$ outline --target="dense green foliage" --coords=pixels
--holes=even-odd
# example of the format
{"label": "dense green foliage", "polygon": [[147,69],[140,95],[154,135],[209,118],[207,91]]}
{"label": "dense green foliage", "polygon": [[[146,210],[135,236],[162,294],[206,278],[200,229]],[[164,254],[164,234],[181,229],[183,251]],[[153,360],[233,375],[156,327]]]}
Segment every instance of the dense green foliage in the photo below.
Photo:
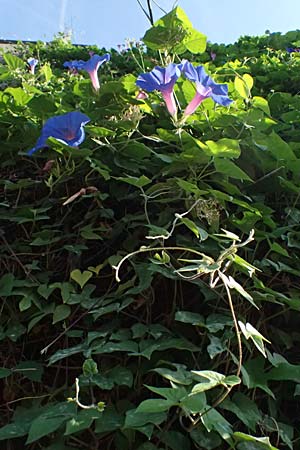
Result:
{"label": "dense green foliage", "polygon": [[[256,450],[299,447],[300,432],[298,398],[300,391],[299,331],[300,165],[300,57],[286,52],[285,47],[298,45],[299,32],[259,38],[242,38],[233,46],[211,46],[205,54],[205,37],[194,29],[179,7],[156,23],[145,35],[144,42],[121,52],[112,51],[112,62],[100,68],[101,91],[94,93],[87,74],[72,75],[62,68],[63,60],[88,59],[88,50],[57,40],[48,46],[21,47],[22,58],[5,53],[0,67],[1,203],[0,264],[1,270],[0,367],[0,432],[1,448],[64,450],[78,449],[161,450],[223,449]],[[226,109],[207,99],[187,121],[174,123],[157,91],[144,100],[137,100],[136,76],[141,72],[184,58],[200,63],[217,82],[228,83],[232,105]],[[77,150],[50,138],[49,147],[29,157],[26,152],[34,145],[46,118],[78,109],[92,118],[86,129],[86,140]],[[182,110],[194,95],[193,83],[180,77],[174,89]],[[29,74],[25,61],[31,55],[41,60],[35,75]],[[210,58],[210,49],[218,54],[213,62]]]}

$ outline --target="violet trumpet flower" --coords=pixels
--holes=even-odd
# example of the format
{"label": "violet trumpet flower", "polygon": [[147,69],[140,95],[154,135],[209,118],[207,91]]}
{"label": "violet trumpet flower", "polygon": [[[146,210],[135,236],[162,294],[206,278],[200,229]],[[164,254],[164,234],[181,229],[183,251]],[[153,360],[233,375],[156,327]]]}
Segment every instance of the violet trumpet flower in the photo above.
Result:
{"label": "violet trumpet flower", "polygon": [[181,74],[180,66],[172,63],[165,68],[157,66],[150,72],[140,74],[137,79],[136,84],[138,86],[143,90],[150,92],[155,90],[160,91],[164,100],[166,105],[169,112],[172,116],[176,116],[177,108],[174,96],[174,85]]}
{"label": "violet trumpet flower", "polygon": [[86,61],[80,60],[74,60],[72,61],[68,61],[64,62],[63,66],[71,70],[76,70],[80,69],[84,66],[85,62]]}
{"label": "violet trumpet flower", "polygon": [[194,97],[187,106],[184,112],[184,116],[188,116],[194,113],[203,100],[210,97],[217,103],[223,106],[227,106],[231,104],[232,100],[228,96],[228,86],[225,84],[219,84],[214,82],[211,77],[207,75],[205,71],[203,66],[199,66],[195,67],[188,61],[184,61],[181,65],[182,71],[187,79],[195,83],[196,89],[196,93]]}
{"label": "violet trumpet flower", "polygon": [[289,53],[298,53],[300,52],[300,48],[292,48],[290,47],[285,50]]}
{"label": "violet trumpet flower", "polygon": [[40,136],[36,144],[32,149],[28,151],[28,155],[31,155],[41,148],[47,147],[47,138],[52,137],[63,143],[72,147],[76,147],[84,141],[85,135],[84,126],[91,120],[88,116],[78,111],[74,111],[65,114],[53,117],[47,120],[44,125]]}
{"label": "violet trumpet flower", "polygon": [[83,70],[87,71],[89,75],[94,89],[97,91],[99,90],[100,86],[98,75],[98,70],[101,65],[106,62],[110,60],[110,54],[106,54],[101,56],[93,54],[88,61],[78,60],[71,61],[67,61],[62,65],[70,69]]}
{"label": "violet trumpet flower", "polygon": [[38,60],[32,57],[31,57],[27,59],[27,62],[29,66],[29,70],[31,74],[34,74],[35,73],[35,69],[39,62]]}

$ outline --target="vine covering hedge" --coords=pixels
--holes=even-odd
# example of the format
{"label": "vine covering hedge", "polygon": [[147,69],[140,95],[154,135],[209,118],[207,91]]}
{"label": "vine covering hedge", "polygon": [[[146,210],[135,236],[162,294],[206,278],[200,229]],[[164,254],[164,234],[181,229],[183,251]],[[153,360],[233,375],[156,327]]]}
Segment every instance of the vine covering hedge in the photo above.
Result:
{"label": "vine covering hedge", "polygon": [[[0,166],[1,170],[0,237],[1,354],[0,439],[4,448],[61,450],[80,449],[155,450],[229,449],[248,450],[299,448],[299,400],[300,386],[299,335],[300,162],[299,31],[241,39],[233,46],[207,45],[205,36],[196,30],[180,8],[176,8],[149,28],[141,42],[119,52],[112,50],[101,68],[86,63],[95,54],[104,59],[105,49],[75,47],[59,39],[48,45],[20,46],[19,56],[4,53],[0,71]],[[195,109],[189,106],[197,93],[201,97]],[[152,82],[156,75],[156,85],[136,83],[138,78]],[[100,86],[91,83],[89,76],[100,78]]]}

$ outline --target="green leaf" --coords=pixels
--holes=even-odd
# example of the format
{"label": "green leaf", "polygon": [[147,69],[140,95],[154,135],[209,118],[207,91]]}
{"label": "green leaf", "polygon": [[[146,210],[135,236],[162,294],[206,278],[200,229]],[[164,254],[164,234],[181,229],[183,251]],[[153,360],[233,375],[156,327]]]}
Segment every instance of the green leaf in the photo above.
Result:
{"label": "green leaf", "polygon": [[181,399],[186,397],[187,393],[186,389],[184,387],[180,387],[164,388],[158,388],[153,386],[145,385],[149,390],[163,397],[173,403],[178,403]]}
{"label": "green leaf", "polygon": [[209,380],[211,382],[215,383],[215,382],[219,384],[220,383],[225,379],[225,375],[218,373],[219,372],[205,370],[199,371],[194,371],[192,370],[191,372],[198,377],[204,378]]}
{"label": "green leaf", "polygon": [[255,106],[257,108],[262,110],[265,114],[269,116],[271,115],[269,106],[268,102],[265,98],[256,96],[254,96],[252,100],[253,102],[253,106]]}
{"label": "green leaf", "polygon": [[234,86],[236,90],[241,97],[245,99],[249,98],[251,94],[251,90],[253,86],[253,79],[250,74],[245,74],[241,76],[236,76],[234,82]]}
{"label": "green leaf", "polygon": [[167,338],[163,338],[155,340],[150,339],[140,344],[141,350],[139,354],[146,358],[150,359],[153,352],[158,351],[162,351],[170,349],[185,350],[192,352],[200,349],[184,338],[168,337]]}
{"label": "green leaf", "polygon": [[139,142],[136,142],[132,141],[134,142],[129,142],[126,147],[122,150],[122,155],[131,158],[138,160],[143,160],[144,158],[148,158],[151,154],[151,149],[144,144]]}
{"label": "green leaf", "polygon": [[10,440],[14,438],[25,436],[28,432],[29,427],[28,423],[26,423],[18,421],[19,422],[9,424],[4,426],[0,429],[0,441],[3,440]]}
{"label": "green leaf", "polygon": [[149,236],[153,237],[158,236],[160,236],[167,237],[169,234],[168,230],[167,230],[164,228],[153,225],[146,225],[150,230]]}
{"label": "green leaf", "polygon": [[231,425],[218,411],[213,408],[212,408],[207,411],[207,413],[202,416],[202,421],[208,432],[210,432],[213,430],[219,433],[221,437],[225,440],[227,440],[231,437],[232,433],[232,429]]}
{"label": "green leaf", "polygon": [[67,436],[86,429],[91,427],[93,421],[97,419],[101,420],[103,414],[95,409],[89,409],[87,410],[83,410],[79,411],[78,415],[67,422],[66,426],[66,430],[64,434],[65,435]]}
{"label": "green leaf", "polygon": [[15,367],[14,371],[20,373],[27,378],[33,381],[37,382],[41,382],[44,369],[42,364],[36,361],[30,361],[28,360],[26,361],[21,362]]}
{"label": "green leaf", "polygon": [[180,186],[185,192],[190,193],[192,193],[198,195],[204,194],[208,192],[204,190],[200,190],[196,184],[189,182],[186,181],[182,179],[178,178],[176,181],[179,187]]}
{"label": "green leaf", "polygon": [[149,412],[145,413],[137,411],[137,409],[131,409],[126,412],[126,416],[125,421],[124,428],[138,428],[150,423],[151,424],[159,425],[159,424],[163,422],[166,418],[167,417],[165,412],[157,412],[153,413]]}
{"label": "green leaf", "polygon": [[199,393],[190,395],[181,400],[179,406],[190,414],[198,414],[204,411],[205,408],[207,404],[206,401],[206,395],[202,392]]}
{"label": "green leaf", "polygon": [[16,56],[9,53],[3,53],[3,55],[2,56],[7,65],[8,65],[9,69],[13,70],[18,69],[23,69],[25,68],[25,64],[23,60]]}
{"label": "green leaf", "polygon": [[40,72],[44,75],[46,82],[49,82],[51,79],[53,75],[53,73],[51,69],[51,67],[49,63],[46,63],[41,67]]}
{"label": "green leaf", "polygon": [[203,326],[205,325],[205,320],[203,316],[197,313],[195,313],[187,311],[177,311],[175,315],[175,320],[180,322],[192,324],[192,325]]}
{"label": "green leaf", "polygon": [[275,397],[273,393],[268,386],[268,381],[269,377],[265,370],[264,365],[264,358],[260,357],[250,360],[245,363],[242,368],[243,380],[244,384],[249,388],[247,389],[259,388],[265,391],[270,396],[275,399]]}
{"label": "green leaf", "polygon": [[24,296],[22,300],[19,303],[19,309],[21,312],[26,310],[30,308],[32,303],[32,299],[28,296]]}
{"label": "green leaf", "polygon": [[133,384],[133,375],[131,371],[125,367],[119,366],[120,365],[116,366],[110,371],[108,375],[111,380],[117,385],[120,386],[127,386],[131,388]]}
{"label": "green leaf", "polygon": [[58,305],[55,309],[53,315],[53,319],[52,323],[54,324],[63,320],[67,318],[71,314],[71,310],[70,306],[66,305]]}
{"label": "green leaf", "polygon": [[5,297],[5,296],[9,296],[11,294],[14,283],[14,275],[10,273],[3,275],[0,280],[0,296]]}
{"label": "green leaf", "polygon": [[47,286],[47,284],[41,284],[38,288],[37,292],[45,299],[47,300],[52,292],[53,292],[56,287],[57,286]]}
{"label": "green leaf", "polygon": [[243,322],[239,321],[238,322],[238,323],[243,334],[247,340],[250,338],[259,351],[266,357],[266,353],[263,340],[264,341],[270,342],[249,323],[244,324]]}
{"label": "green leaf", "polygon": [[192,383],[193,379],[191,373],[186,370],[185,366],[179,364],[175,364],[177,365],[174,365],[175,370],[171,370],[166,368],[159,368],[153,369],[153,371],[159,374],[164,378],[172,382],[182,385],[189,385]]}
{"label": "green leaf", "polygon": [[139,413],[155,413],[169,410],[169,409],[177,403],[173,401],[165,399],[149,399],[144,401],[137,407],[136,412]]}
{"label": "green leaf", "polygon": [[34,442],[47,435],[57,430],[67,419],[66,417],[62,416],[51,418],[45,418],[43,415],[33,421],[29,431],[28,436],[26,443],[27,444]]}
{"label": "green leaf", "polygon": [[136,187],[143,187],[150,183],[151,181],[149,178],[143,175],[139,177],[139,178],[131,176],[125,177],[116,177],[117,180],[123,181],[127,183]]}
{"label": "green leaf", "polygon": [[191,437],[196,444],[201,448],[209,450],[217,449],[221,448],[221,439],[217,433],[213,431],[208,432],[203,426],[204,425],[198,425],[192,429],[191,434],[190,432]]}
{"label": "green leaf", "polygon": [[32,443],[41,438],[55,431],[67,421],[73,417],[76,413],[76,407],[75,403],[67,402],[63,402],[61,403],[57,403],[53,405],[47,405],[43,410],[43,412],[30,423],[30,427],[26,444]]}
{"label": "green leaf", "polygon": [[108,406],[104,411],[102,414],[100,419],[96,419],[95,428],[95,432],[98,433],[110,432],[116,430],[118,430],[123,427],[124,421],[124,416],[116,411],[113,406]]}
{"label": "green leaf", "polygon": [[186,47],[187,50],[194,54],[200,54],[204,52],[206,48],[206,36],[202,33],[196,30],[197,29],[192,29],[183,40],[182,44]]}
{"label": "green leaf", "polygon": [[157,445],[155,445],[150,442],[145,442],[145,443],[140,446],[139,446],[137,450],[162,450],[162,448],[161,447],[157,447]]}
{"label": "green leaf", "polygon": [[223,343],[219,337],[213,335],[209,335],[210,343],[207,347],[207,351],[211,359],[227,350],[227,348],[224,343]]}
{"label": "green leaf", "polygon": [[11,94],[14,99],[16,105],[19,106],[25,106],[33,97],[33,96],[28,94],[20,87],[15,88],[9,87],[4,91],[10,94]]}
{"label": "green leaf", "polygon": [[252,181],[250,177],[241,169],[231,161],[226,159],[216,158],[215,157],[214,162],[214,163],[216,171],[228,176],[231,178],[242,180]]}
{"label": "green leaf", "polygon": [[87,350],[88,350],[88,347],[86,343],[83,343],[78,345],[71,347],[65,349],[59,350],[52,355],[49,359],[49,365],[53,364],[58,361],[62,359],[66,358],[75,354],[82,353]]}
{"label": "green leaf", "polygon": [[222,330],[227,326],[232,326],[232,318],[229,316],[224,315],[220,314],[211,314],[207,317],[206,322],[206,326],[208,330],[212,333],[215,333]]}
{"label": "green leaf", "polygon": [[164,251],[162,251],[161,254],[157,253],[156,252],[153,258],[151,258],[151,261],[155,264],[169,264],[170,262],[170,256]]}
{"label": "green leaf", "polygon": [[228,288],[236,290],[239,294],[252,304],[255,308],[259,309],[256,305],[251,295],[237,282],[230,276],[225,278],[227,280]]}
{"label": "green leaf", "polygon": [[239,392],[234,394],[232,400],[226,399],[222,403],[221,408],[233,412],[237,417],[240,420],[248,427],[253,431],[255,431],[258,422],[262,421],[262,415],[257,406],[255,402],[251,400],[244,394]]}
{"label": "green leaf", "polygon": [[223,383],[224,384],[226,384],[228,386],[235,386],[240,384],[241,383],[241,379],[238,376],[234,375],[229,375],[228,377],[227,375]]}
{"label": "green leaf", "polygon": [[166,433],[162,432],[158,435],[161,442],[165,444],[166,448],[174,450],[191,450],[191,446],[189,438],[187,436],[180,432],[172,430],[170,430]]}
{"label": "green leaf", "polygon": [[204,52],[206,47],[206,36],[193,28],[192,24],[185,13],[180,7],[176,7],[170,12],[158,20],[153,27],[148,30],[142,39],[147,46],[148,47],[155,50],[168,50],[178,54],[181,54],[188,50],[192,53],[197,54]]}
{"label": "green leaf", "polygon": [[6,378],[7,376],[11,375],[12,371],[10,369],[6,368],[0,368],[0,379],[2,378]]}
{"label": "green leaf", "polygon": [[181,217],[180,216],[180,221],[189,229],[195,234],[198,239],[199,239],[200,235],[199,230],[196,224],[191,220],[187,218]]}
{"label": "green leaf", "polygon": [[26,328],[20,323],[13,323],[7,328],[6,332],[6,336],[10,338],[13,342],[16,342],[20,337],[21,336],[26,333]]}
{"label": "green leaf", "polygon": [[291,165],[290,169],[293,170],[293,163],[297,159],[292,149],[289,144],[282,139],[279,135],[272,131],[270,135],[263,135],[261,134],[257,136],[256,135],[254,140],[256,145],[262,147],[270,153],[275,159],[275,160],[279,161],[284,164],[291,161]]}
{"label": "green leaf", "polygon": [[268,378],[269,380],[286,381],[290,380],[291,381],[300,382],[300,365],[291,364],[287,362],[283,363],[279,363],[277,367],[272,368],[268,374]]}
{"label": "green leaf", "polygon": [[219,385],[226,384],[225,381],[226,378],[225,375],[212,371],[202,370],[204,371],[191,371],[196,377],[195,376],[196,380],[198,377],[210,380],[208,382],[204,381],[195,385],[194,386],[191,393],[193,394],[197,394],[211,389]]}
{"label": "green leaf", "polygon": [[123,340],[125,341],[118,342],[114,342],[110,341],[106,343],[101,343],[99,346],[95,345],[93,348],[93,353],[96,354],[112,353],[117,352],[123,351],[124,352],[130,352],[134,353],[138,351],[138,345],[136,342],[129,340]]}
{"label": "green leaf", "polygon": [[98,370],[97,363],[91,358],[88,359],[84,361],[82,369],[83,371],[83,375],[88,377],[94,375],[98,373]]}
{"label": "green leaf", "polygon": [[216,157],[231,158],[237,158],[239,157],[241,152],[239,144],[239,141],[234,139],[223,138],[217,141],[213,141],[209,140],[205,142],[211,154]]}
{"label": "green leaf", "polygon": [[233,433],[234,438],[239,442],[244,441],[245,441],[250,444],[250,443],[259,444],[255,447],[254,445],[254,447],[250,445],[242,448],[245,450],[260,450],[258,449],[264,450],[262,449],[269,450],[277,450],[279,449],[273,446],[272,446],[270,442],[269,437],[257,437],[253,436],[240,432],[237,432]]}
{"label": "green leaf", "polygon": [[72,271],[70,275],[71,279],[73,279],[83,290],[83,288],[88,281],[93,275],[93,273],[89,271],[84,271],[82,272],[78,269],[76,269]]}
{"label": "green leaf", "polygon": [[113,389],[114,385],[113,380],[110,379],[98,373],[85,378],[84,377],[80,377],[80,381],[82,385],[86,385],[89,386],[93,384],[99,387],[100,389],[105,390],[109,390]]}

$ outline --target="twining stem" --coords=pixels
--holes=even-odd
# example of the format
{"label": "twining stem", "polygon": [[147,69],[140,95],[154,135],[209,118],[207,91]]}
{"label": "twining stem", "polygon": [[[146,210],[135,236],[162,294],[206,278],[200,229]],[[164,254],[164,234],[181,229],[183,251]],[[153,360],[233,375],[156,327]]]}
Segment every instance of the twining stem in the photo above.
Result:
{"label": "twining stem", "polygon": [[101,411],[102,408],[104,408],[104,404],[100,403],[96,404],[85,405],[80,402],[79,397],[80,388],[79,385],[79,380],[77,377],[75,380],[75,387],[76,391],[75,398],[69,399],[69,401],[73,401],[82,409],[88,410],[89,409],[96,409],[100,411]]}
{"label": "twining stem", "polygon": [[221,280],[222,280],[225,287],[228,299],[229,306],[231,311],[232,318],[233,320],[236,333],[237,340],[238,346],[238,351],[239,355],[238,360],[238,365],[237,369],[236,376],[239,376],[241,372],[243,354],[242,353],[242,345],[240,333],[238,324],[236,316],[229,287],[228,288],[227,278],[220,270],[218,274]]}
{"label": "twining stem", "polygon": [[115,270],[116,271],[115,276],[117,282],[120,282],[121,280],[119,276],[119,272],[121,267],[126,260],[136,255],[141,253],[145,253],[155,251],[169,250],[180,251],[188,252],[196,254],[199,256],[203,257],[207,257],[207,255],[193,249],[188,248],[184,247],[178,247],[174,246],[176,247],[142,247],[138,250],[135,251],[128,254],[124,257],[121,260],[116,266],[112,266]]}

